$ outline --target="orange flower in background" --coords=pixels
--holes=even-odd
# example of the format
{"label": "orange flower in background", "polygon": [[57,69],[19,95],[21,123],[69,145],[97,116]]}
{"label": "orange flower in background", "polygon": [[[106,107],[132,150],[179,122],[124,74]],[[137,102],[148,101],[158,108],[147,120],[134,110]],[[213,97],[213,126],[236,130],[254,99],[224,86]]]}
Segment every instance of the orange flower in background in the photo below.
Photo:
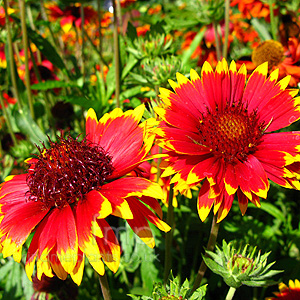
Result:
{"label": "orange flower in background", "polygon": [[124,8],[130,5],[135,2],[137,1],[135,0],[120,0],[120,4],[122,8]]}
{"label": "orange flower in background", "polygon": [[50,147],[39,148],[39,155],[27,160],[29,167],[27,173],[8,177],[5,183],[1,184],[0,195],[0,247],[4,257],[12,255],[17,262],[21,260],[22,247],[29,235],[34,233],[27,252],[25,267],[27,275],[31,279],[36,261],[37,278],[41,280],[43,274],[49,277],[54,275],[63,280],[70,274],[74,282],[79,285],[82,279],[85,256],[99,274],[104,275],[104,262],[114,273],[118,269],[120,258],[120,247],[113,230],[104,219],[110,214],[125,219],[137,235],[150,247],[154,247],[155,243],[148,222],[149,221],[165,232],[171,228],[158,218],[145,204],[152,208],[159,216],[163,215],[161,209],[155,198],[163,198],[160,186],[143,178],[126,176],[142,162],[154,157],[147,156],[153,143],[154,137],[152,126],[156,122],[151,119],[140,123],[145,107],[141,105],[134,110],[123,112],[119,108],[105,114],[98,122],[94,110],[89,110],[86,119],[86,137],[81,141],[77,139],[60,137],[58,142],[49,141]]}
{"label": "orange flower in background", "polygon": [[168,165],[161,176],[173,176],[171,183],[175,183],[175,188],[182,192],[202,182],[198,200],[198,211],[200,218],[204,222],[214,204],[214,214],[218,214],[218,222],[225,218],[231,208],[235,195],[237,196],[241,212],[245,214],[249,201],[260,207],[260,198],[266,198],[269,188],[269,179],[283,187],[300,189],[299,177],[300,167],[300,132],[273,132],[291,124],[300,118],[299,97],[295,98],[299,90],[286,90],[290,77],[277,81],[279,73],[278,68],[267,77],[268,69],[267,62],[261,65],[252,73],[246,85],[247,70],[244,65],[237,72],[236,65],[233,61],[229,68],[225,60],[218,63],[215,72],[209,63],[204,63],[200,76],[192,69],[190,73],[190,80],[177,72],[177,83],[169,80],[174,92],[161,87],[160,96],[164,105],[155,109],[157,113],[163,120],[156,131],[159,137],[158,145],[168,150],[169,158],[165,159]]}
{"label": "orange flower in background", "polygon": [[259,0],[234,0],[230,3],[231,7],[238,5],[238,9],[243,15],[243,17],[248,19],[255,18],[264,18],[269,19],[270,14],[269,5]]}
{"label": "orange flower in background", "polygon": [[273,40],[269,40],[265,41],[258,45],[258,47],[253,50],[252,56],[252,60],[255,66],[257,66],[262,63],[266,61],[269,63],[269,70],[271,71],[279,67],[279,78],[282,78],[287,75],[291,75],[291,79],[289,85],[295,87],[300,81],[300,65],[299,67],[300,59],[300,41],[296,38],[289,38],[288,45],[286,51],[282,44],[278,42]]}
{"label": "orange flower in background", "polygon": [[136,27],[137,34],[138,38],[140,36],[145,36],[148,31],[150,31],[150,24],[146,24],[142,26]]}
{"label": "orange flower in background", "polygon": [[5,47],[6,46],[2,45],[0,47],[0,68],[6,69],[7,65],[7,63],[5,53]]}
{"label": "orange flower in background", "polygon": [[[66,8],[62,10],[57,4],[53,3],[50,3],[46,5],[46,6],[48,10],[49,18],[50,21],[54,21],[58,19],[60,19],[60,23],[62,28],[64,32],[69,32],[73,25],[79,28],[81,27],[81,23],[82,21],[81,17],[80,8],[81,4],[79,3],[75,3],[75,4],[71,6],[67,6]],[[97,13],[93,8],[92,6],[84,6],[84,24],[87,25],[96,21],[97,17]]]}
{"label": "orange flower in background", "polygon": [[[4,102],[5,107],[9,106],[7,105],[10,104],[14,104],[18,101],[13,97],[12,97],[8,94],[6,92],[2,92],[2,95]],[[1,104],[0,106],[0,110],[2,108]]]}
{"label": "orange flower in background", "polygon": [[163,5],[159,4],[154,7],[153,8],[151,7],[148,9],[147,14],[150,15],[158,14],[162,9],[162,6]]}
{"label": "orange flower in background", "polygon": [[295,281],[290,280],[289,282],[289,286],[285,285],[284,283],[280,283],[279,286],[279,291],[281,292],[276,292],[274,293],[276,297],[270,297],[265,299],[268,300],[274,300],[278,299],[287,300],[299,300],[300,298],[300,284],[299,280],[296,279]]}

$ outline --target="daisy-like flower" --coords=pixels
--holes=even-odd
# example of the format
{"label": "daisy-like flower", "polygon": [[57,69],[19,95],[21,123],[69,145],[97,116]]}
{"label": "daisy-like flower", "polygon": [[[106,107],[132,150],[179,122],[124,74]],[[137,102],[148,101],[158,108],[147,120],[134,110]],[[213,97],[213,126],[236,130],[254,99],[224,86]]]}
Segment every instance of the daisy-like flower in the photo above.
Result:
{"label": "daisy-like flower", "polygon": [[171,228],[162,221],[149,209],[144,204],[148,205],[161,217],[161,209],[154,197],[162,199],[163,195],[159,185],[142,178],[125,176],[146,159],[154,139],[152,127],[155,122],[151,119],[140,123],[145,107],[141,105],[134,110],[123,112],[118,108],[105,115],[98,121],[95,113],[91,108],[88,112],[86,120],[86,137],[81,141],[69,137],[65,138],[61,137],[57,143],[50,141],[50,148],[39,149],[40,153],[37,157],[26,160],[29,165],[28,173],[9,177],[0,187],[0,247],[4,257],[12,255],[16,261],[20,261],[22,246],[32,232],[32,238],[27,253],[25,268],[27,275],[31,279],[36,261],[38,280],[44,274],[49,277],[53,277],[53,272],[61,279],[65,279],[69,273],[75,283],[80,284],[82,278],[85,256],[99,274],[105,274],[104,263],[115,273],[118,268],[120,257],[120,248],[114,232],[105,219],[110,214],[126,219],[136,234],[150,247],[154,247],[154,240],[149,227],[148,221],[154,224],[163,231],[167,231]]}
{"label": "daisy-like flower", "polygon": [[287,300],[296,300],[300,299],[300,284],[299,280],[296,279],[295,281],[290,280],[289,282],[289,286],[285,285],[284,283],[280,283],[279,286],[279,292],[276,292],[274,293],[276,297],[270,297],[265,299],[268,300],[274,300],[278,299]]}
{"label": "daisy-like flower", "polygon": [[269,187],[269,179],[283,187],[299,189],[300,132],[273,132],[291,124],[300,118],[299,97],[295,98],[299,90],[285,90],[290,79],[288,76],[277,83],[278,70],[273,71],[267,78],[268,67],[266,62],[255,69],[246,84],[247,69],[244,65],[237,71],[235,63],[231,63],[228,69],[227,61],[219,62],[214,72],[209,63],[204,63],[200,77],[193,69],[190,73],[190,80],[177,72],[178,84],[170,80],[171,85],[175,92],[165,89],[160,89],[160,96],[164,105],[156,108],[156,112],[163,119],[157,132],[160,137],[158,144],[169,151],[168,166],[161,176],[175,175],[171,182],[175,183],[175,188],[182,191],[203,181],[198,198],[198,210],[201,220],[205,220],[214,203],[214,214],[218,213],[218,221],[224,219],[228,213],[236,194],[242,214],[245,214],[249,200],[260,207],[259,197],[266,198]]}

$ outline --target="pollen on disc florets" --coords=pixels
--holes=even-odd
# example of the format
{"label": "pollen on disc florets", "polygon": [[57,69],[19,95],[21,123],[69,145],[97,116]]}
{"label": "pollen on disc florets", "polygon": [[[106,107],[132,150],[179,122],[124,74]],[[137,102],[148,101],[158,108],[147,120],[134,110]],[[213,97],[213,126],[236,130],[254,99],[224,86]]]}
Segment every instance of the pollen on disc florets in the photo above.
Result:
{"label": "pollen on disc florets", "polygon": [[85,139],[82,141],[69,137],[66,138],[60,137],[58,142],[54,142],[50,141],[50,148],[46,149],[44,145],[43,149],[38,148],[40,153],[32,164],[30,164],[27,180],[27,184],[29,188],[26,199],[30,200],[43,202],[48,209],[54,206],[61,207],[67,204],[71,204],[84,199],[86,194],[92,190],[100,189],[107,179],[113,173],[113,168],[111,158],[104,150],[101,146],[93,144]]}
{"label": "pollen on disc florets", "polygon": [[226,162],[233,163],[238,160],[242,161],[246,160],[248,155],[254,152],[262,137],[264,124],[259,122],[257,115],[255,111],[249,114],[246,108],[245,109],[241,103],[235,104],[237,105],[227,106],[221,110],[217,109],[213,112],[207,112],[207,113],[200,122],[198,129],[200,134],[197,143],[208,147],[215,156],[221,158]]}
{"label": "pollen on disc florets", "polygon": [[261,64],[268,61],[268,65],[269,69],[271,69],[275,66],[276,66],[283,61],[284,57],[284,50],[283,46],[280,42],[272,40],[268,40],[261,43],[253,50],[252,55],[252,62],[253,62],[255,66],[259,66]]}

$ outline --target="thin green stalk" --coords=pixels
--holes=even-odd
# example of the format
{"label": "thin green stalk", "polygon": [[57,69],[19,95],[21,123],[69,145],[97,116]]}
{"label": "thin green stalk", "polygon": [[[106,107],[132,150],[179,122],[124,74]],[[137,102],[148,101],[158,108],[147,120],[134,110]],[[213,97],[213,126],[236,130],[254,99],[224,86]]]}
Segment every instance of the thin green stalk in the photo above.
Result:
{"label": "thin green stalk", "polygon": [[170,187],[168,198],[168,203],[167,220],[167,224],[171,227],[170,231],[166,233],[165,246],[165,255],[164,276],[164,284],[166,284],[171,270],[172,264],[172,256],[171,252],[172,244],[174,229],[174,209],[173,204],[174,188],[174,184],[171,184]]}
{"label": "thin green stalk", "polygon": [[99,280],[103,296],[104,300],[112,300],[110,291],[107,278],[106,273],[103,274],[105,275],[99,275]]}
{"label": "thin green stalk", "polygon": [[[103,48],[102,41],[103,43],[102,34],[102,27],[101,23],[102,19],[101,2],[101,0],[97,0],[97,11],[98,19],[99,27],[98,25],[99,43],[98,52],[100,56],[101,60],[100,61],[100,66],[102,78],[104,81],[104,74],[103,65],[106,64],[103,58]],[[93,43],[92,41],[92,45],[94,45]]]}
{"label": "thin green stalk", "polygon": [[17,85],[17,80],[15,66],[14,62],[13,47],[11,31],[10,23],[9,19],[8,10],[7,0],[4,0],[4,1],[5,21],[7,34],[7,38],[9,55],[10,72],[13,90],[12,89],[13,94],[17,101],[18,109],[21,110],[22,106],[20,100],[19,93]]}
{"label": "thin green stalk", "polygon": [[0,92],[0,102],[2,109],[3,114],[5,119],[8,131],[12,139],[14,145],[18,144],[17,143],[17,140],[15,135],[12,129],[11,121],[10,120],[9,115],[5,106],[5,104],[2,96],[2,92]]}
{"label": "thin green stalk", "polygon": [[227,60],[228,49],[229,29],[230,11],[230,0],[225,0],[225,34],[224,38],[223,53],[223,57]]}
{"label": "thin green stalk", "polygon": [[120,29],[121,32],[123,33],[122,15],[120,0],[116,0],[117,15],[118,17],[118,25]]}
{"label": "thin green stalk", "polygon": [[26,23],[25,12],[25,0],[19,0],[20,12],[21,21],[22,33],[23,46],[24,50],[25,66],[25,82],[27,93],[29,108],[33,119],[35,119],[34,112],[33,100],[31,91],[30,76],[29,66],[28,49],[29,49]]}
{"label": "thin green stalk", "polygon": [[118,22],[118,16],[116,2],[118,0],[113,0],[113,5],[114,23],[113,21],[114,27],[113,35],[114,37],[114,51],[115,71],[115,85],[116,83],[115,91],[116,107],[120,107],[120,67],[119,48],[119,41]]}
{"label": "thin green stalk", "polygon": [[236,288],[230,287],[230,289],[229,289],[227,294],[225,300],[232,300],[234,295],[236,291]]}
{"label": "thin green stalk", "polygon": [[277,24],[274,14],[274,8],[273,6],[274,2],[273,0],[269,0],[270,19],[271,27],[271,31],[273,40],[277,40],[277,33],[276,35],[277,30],[277,26],[276,22]]}
{"label": "thin green stalk", "polygon": [[[30,26],[33,31],[37,30],[36,29],[33,19],[32,13],[30,5],[27,5],[26,9],[29,21]],[[37,59],[40,64],[42,60],[40,51],[41,50],[37,49]]]}
{"label": "thin green stalk", "polygon": [[[211,230],[208,243],[206,249],[212,252],[215,246],[219,229],[219,223],[217,223],[217,216],[216,214],[213,218],[212,224],[211,226]],[[199,286],[200,288],[201,282],[202,280],[206,271],[207,267],[203,259],[202,261],[199,269],[193,286],[192,291],[195,291]]]}
{"label": "thin green stalk", "polygon": [[81,70],[84,82],[85,80],[85,63],[84,54],[85,38],[84,40],[85,33],[84,24],[85,20],[84,11],[84,6],[82,2],[80,6],[81,25],[81,37],[82,41],[81,48]]}
{"label": "thin green stalk", "polygon": [[220,45],[219,36],[217,28],[217,24],[218,26],[217,22],[214,21],[213,23],[213,27],[215,35],[216,50],[217,58],[218,62],[221,58],[221,49]]}
{"label": "thin green stalk", "polygon": [[96,53],[98,53],[100,58],[100,61],[101,69],[103,69],[103,64],[107,66],[108,68],[108,65],[106,61],[104,59],[102,55],[102,52],[100,52],[93,42],[91,38],[86,31],[84,32],[85,36],[90,43],[93,48],[95,49]]}

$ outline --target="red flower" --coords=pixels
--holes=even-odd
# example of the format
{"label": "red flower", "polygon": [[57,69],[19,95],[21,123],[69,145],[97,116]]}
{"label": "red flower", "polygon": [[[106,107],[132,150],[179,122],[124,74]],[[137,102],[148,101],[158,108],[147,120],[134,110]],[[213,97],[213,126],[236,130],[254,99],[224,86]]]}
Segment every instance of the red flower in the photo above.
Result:
{"label": "red flower", "polygon": [[281,292],[276,292],[274,293],[276,297],[270,297],[265,299],[268,300],[274,300],[278,299],[287,300],[296,300],[300,299],[300,284],[299,280],[296,279],[294,283],[291,279],[289,282],[289,286],[287,286],[283,283],[280,283],[279,286],[279,291]]}
{"label": "red flower", "polygon": [[209,63],[204,63],[200,77],[195,71],[191,70],[191,81],[181,74],[177,74],[178,85],[174,81],[169,81],[175,92],[160,88],[160,96],[165,105],[156,109],[159,116],[163,119],[156,134],[161,137],[158,144],[169,151],[168,166],[162,175],[167,176],[174,174],[172,181],[176,189],[183,191],[203,181],[198,200],[198,211],[201,219],[205,220],[214,203],[214,213],[218,213],[218,222],[226,217],[231,207],[236,193],[242,214],[246,212],[249,200],[260,207],[259,197],[266,198],[269,187],[268,178],[283,187],[300,189],[300,185],[298,181],[300,166],[300,132],[273,132],[291,124],[300,118],[299,98],[294,98],[299,90],[285,90],[290,79],[288,76],[277,83],[278,70],[274,70],[267,79],[268,65],[264,63],[253,72],[246,85],[247,70],[243,65],[238,72],[233,61],[228,69],[228,64],[224,61],[218,62],[215,73]]}
{"label": "red flower", "polygon": [[26,160],[29,165],[28,173],[9,177],[0,187],[0,239],[3,257],[13,255],[16,261],[20,261],[22,246],[32,231],[33,236],[28,249],[25,267],[28,278],[32,277],[36,260],[38,280],[43,274],[52,278],[53,272],[64,281],[69,273],[75,283],[80,284],[83,272],[85,255],[97,272],[103,275],[105,271],[103,261],[114,273],[118,269],[120,258],[120,248],[114,232],[104,219],[111,214],[126,219],[137,235],[150,247],[154,247],[154,240],[148,222],[152,223],[162,230],[167,231],[171,228],[159,219],[144,203],[148,205],[161,216],[161,210],[155,198],[163,198],[160,186],[143,178],[125,176],[146,160],[154,139],[151,120],[139,124],[145,108],[141,105],[134,110],[122,112],[119,108],[105,115],[98,121],[95,113],[91,108],[88,112],[86,120],[86,138],[82,140],[61,137],[57,143],[50,141],[50,148],[39,149],[40,153],[37,157]]}

